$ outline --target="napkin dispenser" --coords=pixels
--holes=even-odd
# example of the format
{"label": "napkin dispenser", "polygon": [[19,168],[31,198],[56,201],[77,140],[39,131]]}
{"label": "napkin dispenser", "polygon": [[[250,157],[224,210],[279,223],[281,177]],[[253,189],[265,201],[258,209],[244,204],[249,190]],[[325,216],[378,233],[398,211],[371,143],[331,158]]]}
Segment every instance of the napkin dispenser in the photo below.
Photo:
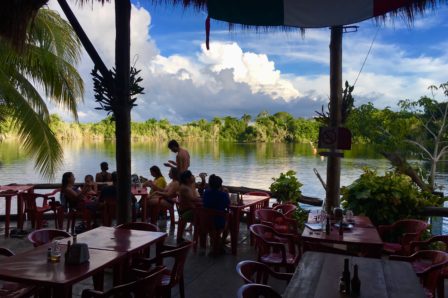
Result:
{"label": "napkin dispenser", "polygon": [[82,264],[89,261],[89,254],[88,245],[84,243],[76,243],[72,245],[67,247],[67,251],[65,256],[65,260],[66,264],[71,265],[77,265]]}

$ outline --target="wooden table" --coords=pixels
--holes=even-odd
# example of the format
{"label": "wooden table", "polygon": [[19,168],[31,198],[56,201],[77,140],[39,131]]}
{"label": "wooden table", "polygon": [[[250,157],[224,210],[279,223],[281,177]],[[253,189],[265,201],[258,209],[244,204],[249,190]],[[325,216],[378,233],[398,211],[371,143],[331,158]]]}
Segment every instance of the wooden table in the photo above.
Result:
{"label": "wooden table", "polygon": [[[0,198],[5,198],[5,237],[9,237],[10,220],[11,208],[11,203],[12,197],[17,196],[17,212],[18,220],[17,218],[18,225],[21,221],[23,216],[23,201],[18,194],[22,192],[28,192],[33,191],[35,185],[5,185],[0,187]],[[18,227],[21,228],[23,227]]]}
{"label": "wooden table", "polygon": [[359,276],[361,283],[361,291],[360,298],[422,298],[426,297],[423,289],[419,281],[410,264],[405,262],[393,261],[379,259],[355,257],[349,257],[341,255],[316,252],[306,252],[303,256],[283,296],[285,298],[294,298],[298,297],[303,298],[334,298],[347,297],[339,293],[339,281],[344,265],[344,258],[350,258],[350,270],[353,277],[353,265],[358,264],[359,268]]}
{"label": "wooden table", "polygon": [[[255,210],[262,208],[268,208],[269,202],[270,197],[266,196],[242,195],[243,205],[230,205],[230,209],[232,213],[231,217],[232,223],[230,226],[232,227],[233,231],[231,234],[231,242],[232,254],[237,255],[237,248],[238,242],[241,212],[244,209],[249,207],[249,218],[252,219],[251,223],[255,218]],[[248,221],[248,226],[250,223]]]}
{"label": "wooden table", "polygon": [[[302,233],[302,240],[305,242],[310,242],[316,244],[342,244],[347,246],[347,250],[354,252],[358,252],[360,255],[374,257],[381,257],[383,242],[376,229],[368,217],[362,216],[354,216],[354,228],[345,230],[342,236],[339,235],[339,230],[332,225],[330,234],[326,235],[325,231],[314,231],[305,226],[305,227]],[[315,221],[314,216],[311,212],[308,222],[314,223]]]}
{"label": "wooden table", "polygon": [[146,187],[138,188],[140,187],[133,186],[132,185],[131,190],[132,195],[136,196],[140,196],[142,201],[142,222],[146,222],[147,218],[147,206],[148,192]]}
{"label": "wooden table", "polygon": [[28,283],[39,286],[50,287],[53,292],[52,297],[59,298],[71,297],[72,285],[88,277],[93,276],[96,281],[97,286],[97,290],[101,290],[104,277],[104,269],[119,262],[127,255],[123,252],[108,250],[102,250],[89,248],[90,259],[89,262],[79,265],[65,265],[63,257],[66,249],[66,245],[61,245],[61,250],[62,254],[61,261],[57,263],[47,262],[47,253],[48,245],[44,245],[28,251],[8,258],[3,259],[0,268],[0,279],[10,281]]}
{"label": "wooden table", "polygon": [[[123,274],[125,267],[132,257],[133,254],[145,249],[149,249],[151,245],[156,244],[156,258],[160,256],[167,233],[161,232],[154,232],[125,229],[118,229],[111,227],[106,227],[103,226],[87,231],[76,236],[79,243],[85,243],[92,249],[114,251],[125,253],[126,256],[124,260],[114,268],[114,284],[116,285],[121,284],[124,279]],[[68,238],[60,241],[65,245],[72,238]],[[157,259],[157,264],[161,265],[163,260]]]}
{"label": "wooden table", "polygon": [[[113,227],[106,227],[102,226],[97,228],[89,230],[76,236],[79,243],[86,243],[89,248],[103,250],[115,251],[119,252],[132,253],[150,246],[155,243],[160,251],[167,234],[163,232],[152,232],[136,230],[122,229],[117,229]],[[60,241],[65,244],[72,238],[68,238]]]}

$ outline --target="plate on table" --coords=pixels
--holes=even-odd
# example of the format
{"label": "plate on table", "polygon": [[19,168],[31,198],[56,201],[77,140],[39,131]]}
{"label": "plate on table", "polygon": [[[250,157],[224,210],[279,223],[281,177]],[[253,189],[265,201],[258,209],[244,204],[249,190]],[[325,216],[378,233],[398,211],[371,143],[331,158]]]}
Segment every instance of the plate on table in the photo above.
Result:
{"label": "plate on table", "polygon": [[[344,229],[351,229],[355,226],[351,223],[344,222],[343,225],[342,223]],[[339,228],[340,224],[339,223],[335,223],[334,226],[337,228]]]}

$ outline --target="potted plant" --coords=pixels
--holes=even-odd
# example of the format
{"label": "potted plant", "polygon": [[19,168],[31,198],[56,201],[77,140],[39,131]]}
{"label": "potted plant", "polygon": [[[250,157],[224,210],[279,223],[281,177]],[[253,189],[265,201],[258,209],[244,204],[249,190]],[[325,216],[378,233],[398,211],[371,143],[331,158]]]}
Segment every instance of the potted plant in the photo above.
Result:
{"label": "potted plant", "polygon": [[273,182],[270,187],[273,197],[277,199],[278,204],[285,203],[290,203],[296,205],[297,207],[293,217],[297,220],[299,230],[302,230],[305,222],[307,221],[309,211],[302,208],[298,203],[298,199],[301,195],[301,188],[303,184],[297,179],[295,171],[290,170],[285,173],[280,173],[280,176],[277,178],[272,178]]}
{"label": "potted plant", "polygon": [[299,182],[296,176],[296,172],[291,170],[290,170],[285,173],[280,173],[280,176],[277,178],[272,178],[274,182],[270,185],[270,190],[275,198],[276,198],[278,203],[291,203],[295,204],[301,195],[301,188],[303,184]]}

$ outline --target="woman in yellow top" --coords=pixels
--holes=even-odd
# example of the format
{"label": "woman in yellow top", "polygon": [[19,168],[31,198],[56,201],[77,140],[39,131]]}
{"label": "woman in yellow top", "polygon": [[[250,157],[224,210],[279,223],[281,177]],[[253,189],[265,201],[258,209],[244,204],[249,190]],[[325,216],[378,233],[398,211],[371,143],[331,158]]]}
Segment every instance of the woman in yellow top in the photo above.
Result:
{"label": "woman in yellow top", "polygon": [[151,194],[155,192],[156,191],[162,191],[166,188],[167,184],[165,179],[161,172],[160,168],[157,166],[152,166],[150,169],[150,173],[154,178],[154,180],[150,180],[146,181],[143,185],[143,187],[149,187],[151,188],[150,193]]}

